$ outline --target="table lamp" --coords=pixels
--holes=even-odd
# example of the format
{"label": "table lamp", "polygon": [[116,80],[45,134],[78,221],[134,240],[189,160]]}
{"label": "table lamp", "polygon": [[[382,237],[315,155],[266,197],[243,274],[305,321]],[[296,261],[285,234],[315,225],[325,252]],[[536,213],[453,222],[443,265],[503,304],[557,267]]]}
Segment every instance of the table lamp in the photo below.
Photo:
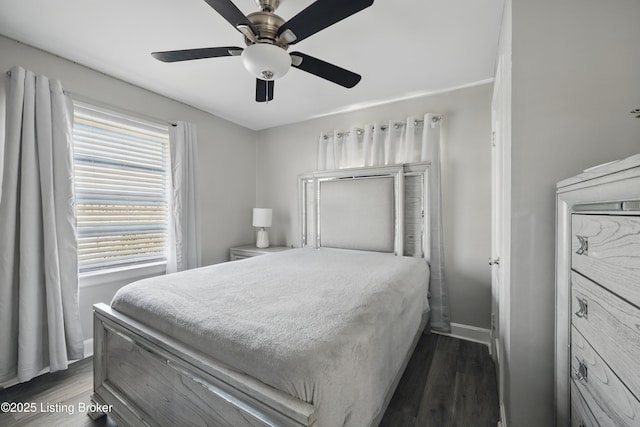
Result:
{"label": "table lamp", "polygon": [[268,231],[264,229],[267,227],[271,227],[272,223],[272,209],[268,208],[253,208],[253,226],[258,227],[256,245],[257,248],[265,248],[269,247]]}

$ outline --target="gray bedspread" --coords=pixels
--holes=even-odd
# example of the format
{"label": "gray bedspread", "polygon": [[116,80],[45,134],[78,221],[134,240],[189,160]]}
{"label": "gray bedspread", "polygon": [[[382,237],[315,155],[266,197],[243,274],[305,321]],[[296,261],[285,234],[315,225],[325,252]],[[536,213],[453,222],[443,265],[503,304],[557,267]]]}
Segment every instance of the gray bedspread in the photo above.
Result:
{"label": "gray bedspread", "polygon": [[329,249],[296,249],[187,271],[135,282],[121,289],[111,303],[112,307],[179,340],[248,375],[318,407],[318,427],[368,426],[381,410],[386,395],[403,362],[421,322],[422,314],[429,309],[427,299],[429,272],[426,260],[379,253]]}

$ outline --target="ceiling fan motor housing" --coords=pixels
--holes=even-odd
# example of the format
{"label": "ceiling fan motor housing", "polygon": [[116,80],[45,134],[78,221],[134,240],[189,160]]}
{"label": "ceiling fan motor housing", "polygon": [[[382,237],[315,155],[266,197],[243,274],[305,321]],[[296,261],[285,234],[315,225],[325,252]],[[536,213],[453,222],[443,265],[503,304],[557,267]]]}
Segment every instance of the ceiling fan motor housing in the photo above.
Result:
{"label": "ceiling fan motor housing", "polygon": [[[279,28],[285,23],[284,19],[274,13],[266,11],[260,11],[249,14],[247,17],[251,23],[255,26],[259,33],[256,38],[262,43],[267,43],[274,44],[286,49],[288,45],[279,40],[277,33]],[[254,43],[246,38],[244,42],[248,45]]]}

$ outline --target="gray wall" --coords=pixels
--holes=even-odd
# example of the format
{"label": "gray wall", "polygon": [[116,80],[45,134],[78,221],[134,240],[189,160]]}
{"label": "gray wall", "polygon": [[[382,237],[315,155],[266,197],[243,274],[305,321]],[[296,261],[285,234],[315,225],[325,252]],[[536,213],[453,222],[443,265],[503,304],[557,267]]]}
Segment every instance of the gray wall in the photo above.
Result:
{"label": "gray wall", "polygon": [[347,129],[351,126],[404,118],[429,112],[443,114],[443,199],[446,279],[450,290],[452,322],[489,329],[491,303],[489,270],[487,260],[490,254],[490,109],[492,84],[482,85],[317,119],[263,131],[258,133],[256,189],[258,206],[273,208],[273,227],[269,230],[272,244],[299,246],[299,235],[297,217],[297,174],[315,170],[317,159],[317,141],[321,132],[333,129]]}
{"label": "gray wall", "polygon": [[511,307],[511,351],[509,363],[509,426],[549,426],[554,424],[553,379],[554,327],[555,182],[581,172],[585,168],[640,153],[640,121],[629,114],[632,109],[640,107],[640,2],[633,0],[602,1],[598,0],[513,0],[512,173],[512,192]]}
{"label": "gray wall", "polygon": [[[186,120],[197,125],[200,169],[200,196],[202,215],[202,252],[204,265],[228,260],[228,247],[252,241],[253,237],[252,230],[247,227],[251,220],[251,210],[255,202],[255,132],[217,117],[137,87],[42,51],[0,36],[0,73],[8,70],[16,64],[38,73],[60,80],[67,91],[121,109],[139,113],[165,121]],[[125,283],[121,282],[80,288],[81,319],[85,338],[92,338],[91,304],[102,301],[108,303],[116,290]],[[4,85],[0,89],[0,98],[4,98]]]}

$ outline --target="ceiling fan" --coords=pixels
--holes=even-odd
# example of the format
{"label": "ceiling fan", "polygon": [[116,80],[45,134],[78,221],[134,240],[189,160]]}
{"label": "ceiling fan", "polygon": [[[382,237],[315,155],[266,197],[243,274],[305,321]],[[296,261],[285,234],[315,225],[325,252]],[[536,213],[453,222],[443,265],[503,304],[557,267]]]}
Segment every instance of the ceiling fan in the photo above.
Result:
{"label": "ceiling fan", "polygon": [[150,54],[155,58],[164,62],[176,62],[199,59],[232,56],[241,56],[245,68],[257,78],[256,102],[267,102],[273,99],[274,81],[286,74],[291,67],[297,68],[347,88],[353,88],[361,79],[360,75],[300,52],[287,53],[288,47],[372,5],[374,0],[317,0],[288,21],[275,14],[281,0],[255,0],[261,10],[245,16],[231,0],[204,0],[244,36],[246,48],[230,46],[156,52]]}

